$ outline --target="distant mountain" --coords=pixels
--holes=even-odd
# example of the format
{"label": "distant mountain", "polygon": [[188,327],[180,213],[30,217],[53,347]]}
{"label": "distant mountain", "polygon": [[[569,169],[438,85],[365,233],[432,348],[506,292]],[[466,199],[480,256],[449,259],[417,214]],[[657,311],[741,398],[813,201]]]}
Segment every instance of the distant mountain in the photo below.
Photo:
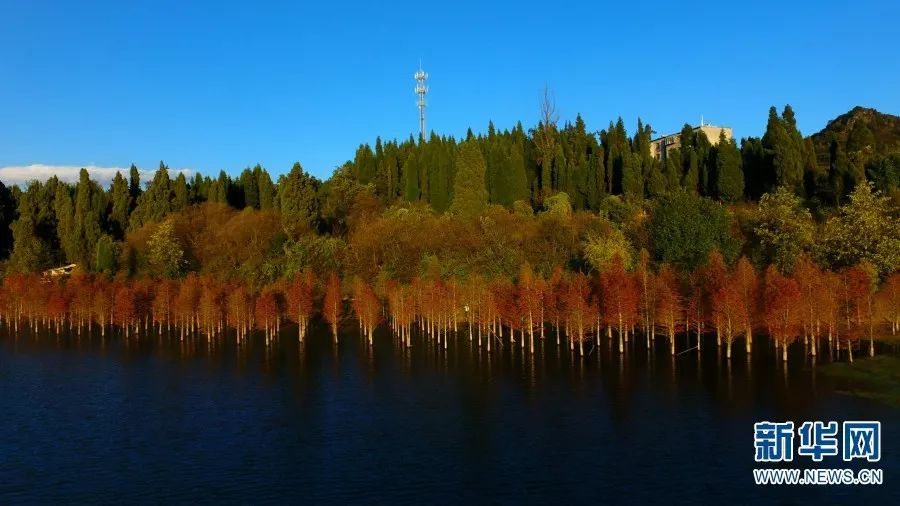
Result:
{"label": "distant mountain", "polygon": [[883,113],[871,108],[857,106],[848,112],[837,117],[829,122],[825,128],[811,136],[819,166],[827,167],[830,159],[830,147],[833,140],[837,140],[842,150],[850,155],[859,154],[863,158],[868,159],[874,156],[881,156],[894,152],[900,151],[900,116]]}

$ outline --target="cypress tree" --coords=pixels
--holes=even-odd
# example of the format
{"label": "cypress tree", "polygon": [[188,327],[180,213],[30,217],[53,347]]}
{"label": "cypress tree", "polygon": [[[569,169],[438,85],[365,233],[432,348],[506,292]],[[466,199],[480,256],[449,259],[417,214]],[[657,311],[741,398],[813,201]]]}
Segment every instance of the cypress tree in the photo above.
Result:
{"label": "cypress tree", "polygon": [[75,212],[70,187],[64,183],[57,186],[54,201],[54,206],[56,218],[56,230],[64,260],[68,262],[77,262],[80,248],[75,223]]}
{"label": "cypress tree", "polygon": [[625,153],[623,156],[622,171],[622,185],[623,195],[629,199],[639,199],[643,198],[643,181],[641,175],[641,158],[639,154],[635,153]]}
{"label": "cypress tree", "polygon": [[492,201],[510,208],[515,201],[528,199],[528,191],[523,149],[521,145],[517,144],[513,144],[510,148],[508,155],[506,157],[507,163],[499,171],[495,176],[494,182],[496,197],[489,199]]}
{"label": "cypress tree", "polygon": [[778,118],[777,111],[774,107],[770,108],[766,132],[762,138],[762,142],[767,154],[775,176],[775,185],[784,186],[797,193],[802,189],[803,175],[802,137],[796,127],[796,123],[792,109],[789,105],[784,108],[782,118]]}
{"label": "cypress tree", "polygon": [[[52,245],[39,232],[49,224],[42,221],[37,209],[39,204],[35,200],[40,190],[41,183],[34,183],[29,185],[28,189],[20,196],[18,208],[18,217],[10,226],[13,239],[13,247],[9,262],[9,269],[15,272],[37,272],[51,265],[53,258]],[[56,235],[55,225],[52,234]]]}
{"label": "cypress tree", "polygon": [[189,192],[186,178],[183,172],[180,172],[176,177],[173,184],[173,199],[172,210],[180,210],[185,208],[190,204]]}
{"label": "cypress tree", "polygon": [[405,201],[412,202],[419,200],[420,196],[419,173],[415,154],[411,153],[404,162],[402,167],[402,171],[404,182],[404,190],[403,195]]}
{"label": "cypress tree", "polygon": [[664,174],[667,188],[669,191],[673,191],[681,187],[682,172],[681,157],[680,149],[676,148],[675,149],[669,150],[665,158],[664,167],[665,165]]}
{"label": "cypress tree", "polygon": [[253,173],[253,169],[247,168],[241,174],[238,180],[239,192],[242,197],[241,202],[240,208],[248,207],[258,209],[260,204],[257,175]]}
{"label": "cypress tree", "polygon": [[220,172],[216,182],[216,189],[215,202],[225,203],[235,207],[233,187],[231,178],[223,171]]}
{"label": "cypress tree", "polygon": [[283,227],[288,235],[295,238],[304,230],[314,229],[319,217],[320,204],[318,199],[319,181],[305,172],[299,162],[295,162],[291,170],[280,182],[278,186],[278,199],[281,212]]}
{"label": "cypress tree", "polygon": [[87,267],[92,264],[96,244],[102,234],[101,226],[106,210],[106,198],[102,190],[97,183],[90,179],[87,170],[81,169],[78,183],[76,187],[76,193],[74,211],[75,241],[77,245],[75,255],[71,260]]}
{"label": "cypress tree", "polygon": [[121,173],[117,172],[112,182],[109,192],[111,204],[109,219],[109,223],[110,229],[114,237],[122,239],[129,223],[128,222],[132,205],[132,198],[129,189],[129,184]]}
{"label": "cypress tree", "polygon": [[161,161],[160,166],[147,189],[138,197],[138,201],[129,221],[131,229],[136,229],[146,224],[158,222],[173,209],[174,194],[171,181],[168,172],[168,167]]}
{"label": "cypress tree", "polygon": [[0,181],[0,260],[4,259],[8,256],[12,249],[12,233],[9,227],[15,218],[16,204],[13,193]]}
{"label": "cypress tree", "polygon": [[741,154],[745,185],[745,192],[750,200],[758,200],[764,194],[774,189],[775,181],[774,170],[767,156],[761,140],[757,138],[750,137],[741,140]]}
{"label": "cypress tree", "polygon": [[733,139],[726,139],[724,131],[720,133],[719,141],[716,150],[716,194],[719,199],[728,202],[734,202],[742,198],[744,189],[744,177],[741,167],[741,155]]}
{"label": "cypress tree", "polygon": [[259,197],[259,209],[266,210],[275,208],[276,189],[267,171],[258,164],[254,169],[254,173],[257,184],[257,186]]}
{"label": "cypress tree", "polygon": [[142,192],[141,184],[141,180],[139,171],[135,164],[132,163],[130,167],[129,176],[129,190],[132,201],[132,205],[136,205],[136,200]]}
{"label": "cypress tree", "polygon": [[682,187],[689,193],[693,195],[698,195],[699,177],[699,159],[697,154],[692,148],[688,148],[687,152],[682,154],[686,157],[686,169],[682,181]]}
{"label": "cypress tree", "polygon": [[487,206],[488,197],[485,185],[485,174],[486,168],[484,159],[476,141],[472,139],[462,143],[459,148],[456,159],[456,169],[454,185],[454,195],[450,210],[455,214],[463,216],[476,216]]}

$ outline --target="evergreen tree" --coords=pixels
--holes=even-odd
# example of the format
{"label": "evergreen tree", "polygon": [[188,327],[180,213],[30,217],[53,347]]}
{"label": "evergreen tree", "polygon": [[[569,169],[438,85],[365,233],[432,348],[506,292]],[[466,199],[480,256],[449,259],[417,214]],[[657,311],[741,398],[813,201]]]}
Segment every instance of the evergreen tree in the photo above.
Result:
{"label": "evergreen tree", "polygon": [[664,172],[667,190],[672,191],[681,188],[682,180],[682,166],[681,161],[682,159],[680,149],[676,148],[667,152],[664,163],[665,167]]}
{"label": "evergreen tree", "polygon": [[278,196],[279,206],[281,213],[283,227],[290,238],[296,238],[305,230],[314,230],[319,217],[320,204],[318,199],[319,181],[305,172],[299,162],[295,162],[290,172],[279,181],[278,188],[279,192]]}
{"label": "evergreen tree", "polygon": [[751,137],[741,140],[741,150],[742,166],[744,174],[745,191],[749,199],[758,200],[765,193],[774,188],[775,182],[775,174],[762,143],[760,139]]}
{"label": "evergreen tree", "polygon": [[781,118],[777,116],[777,111],[774,107],[770,108],[766,132],[762,138],[762,142],[775,175],[775,185],[784,186],[797,193],[801,192],[803,183],[803,168],[802,137],[796,127],[796,123],[792,109],[789,105],[785,107]]}
{"label": "evergreen tree", "polygon": [[71,193],[72,191],[68,184],[62,183],[57,186],[54,201],[54,208],[56,216],[57,232],[63,256],[63,260],[67,262],[77,262],[80,248],[75,222],[75,214],[74,203]]}
{"label": "evergreen tree", "polygon": [[678,265],[687,270],[692,270],[706,262],[711,251],[718,250],[728,259],[735,257],[739,246],[730,234],[730,218],[722,205],[704,197],[700,197],[683,191],[678,191],[663,196],[655,202],[648,230],[652,240],[657,260]]}
{"label": "evergreen tree", "polygon": [[37,224],[31,214],[26,213],[18,218],[11,226],[14,245],[9,263],[10,270],[17,272],[38,272],[50,266],[52,262],[52,253],[48,244],[39,237]]}
{"label": "evergreen tree", "polygon": [[129,220],[131,230],[135,230],[146,224],[158,222],[174,208],[174,194],[172,182],[169,177],[168,168],[162,161],[160,166],[147,189],[138,198],[137,204]]}
{"label": "evergreen tree", "polygon": [[94,271],[111,276],[117,271],[117,250],[115,242],[109,235],[103,234],[96,243],[93,267]]}
{"label": "evergreen tree", "polygon": [[36,272],[51,266],[58,259],[59,239],[57,233],[56,195],[59,187],[63,186],[54,175],[45,183],[33,182],[18,196],[18,217],[12,224],[13,247],[9,263],[10,270],[18,272]]}
{"label": "evergreen tree", "polygon": [[401,183],[400,176],[400,168],[398,148],[396,142],[389,142],[383,146],[379,137],[376,142],[376,151],[377,173],[375,179],[375,193],[386,203],[393,202],[400,194]]}
{"label": "evergreen tree", "polygon": [[142,192],[140,173],[135,164],[131,164],[129,174],[129,191],[132,201],[132,205],[136,204],[136,201]]}
{"label": "evergreen tree", "polygon": [[258,164],[254,169],[254,175],[256,179],[259,196],[259,209],[266,210],[272,209],[275,207],[276,189],[267,171]]}
{"label": "evergreen tree", "polygon": [[521,145],[515,144],[510,147],[508,155],[504,157],[507,161],[506,166],[501,167],[499,172],[495,177],[496,197],[490,200],[510,208],[514,202],[528,199],[528,192],[523,149]]}
{"label": "evergreen tree", "polygon": [[[422,148],[420,161],[424,160],[424,164],[420,166],[420,170],[427,184],[423,191],[432,207],[439,212],[443,212],[448,209],[452,196],[451,191],[453,179],[453,170],[452,159],[448,151],[449,147],[445,141],[432,132],[430,139]],[[472,141],[477,144],[477,140],[473,137]]]}
{"label": "evergreen tree", "polygon": [[15,218],[16,208],[16,203],[12,193],[1,181],[0,184],[0,260],[4,259],[10,254],[13,245],[12,238],[12,233],[10,227]]}
{"label": "evergreen tree", "polygon": [[89,177],[87,170],[81,169],[76,191],[74,211],[74,229],[71,233],[75,235],[74,242],[77,244],[74,257],[70,257],[70,260],[88,268],[92,263],[97,242],[102,234],[102,227],[107,205],[106,197],[101,187]]}
{"label": "evergreen tree", "polygon": [[488,200],[487,192],[485,186],[485,161],[476,141],[471,139],[460,145],[456,159],[456,171],[454,185],[454,195],[450,211],[455,214],[463,216],[472,216],[477,215],[486,207]]}
{"label": "evergreen tree", "polygon": [[830,194],[829,202],[834,205],[840,204],[843,198],[856,186],[860,179],[854,170],[847,155],[845,150],[839,140],[833,138],[830,144],[829,156],[830,155],[828,175]]}
{"label": "evergreen tree", "polygon": [[744,175],[741,168],[741,155],[733,139],[726,139],[724,130],[720,135],[716,151],[716,189],[715,193],[718,198],[727,202],[735,202],[743,197],[744,187]]}
{"label": "evergreen tree", "polygon": [[191,203],[200,202],[204,202],[209,200],[209,190],[211,181],[209,177],[204,177],[198,172],[193,177],[188,187],[189,189],[189,200]]}
{"label": "evergreen tree", "polygon": [[241,174],[238,181],[239,192],[241,196],[239,208],[249,207],[250,208],[259,209],[260,205],[258,178],[253,169],[247,167]]}
{"label": "evergreen tree", "polygon": [[375,156],[371,148],[368,144],[362,144],[357,149],[352,167],[352,175],[360,184],[367,184],[374,181],[378,169],[378,165]]}
{"label": "evergreen tree", "polygon": [[225,203],[235,207],[233,186],[231,178],[223,171],[220,171],[219,175],[216,181],[215,190],[215,194],[214,201],[211,195],[210,200],[221,203]]}
{"label": "evergreen tree", "polygon": [[189,191],[186,178],[183,172],[180,172],[176,177],[173,183],[173,211],[184,209],[190,204],[190,200]]}
{"label": "evergreen tree", "polygon": [[404,181],[404,190],[403,195],[405,201],[412,202],[419,200],[420,196],[419,171],[415,155],[414,153],[408,156],[404,162],[402,168],[402,173]]}
{"label": "evergreen tree", "polygon": [[642,160],[639,154],[635,154],[628,153],[623,155],[622,172],[622,185],[623,195],[628,199],[639,199],[643,198],[644,183],[641,174],[641,164]]}
{"label": "evergreen tree", "polygon": [[699,158],[696,151],[692,147],[688,147],[687,150],[682,153],[683,157],[686,157],[685,170],[681,185],[684,190],[691,194],[696,195],[698,194],[699,182]]}

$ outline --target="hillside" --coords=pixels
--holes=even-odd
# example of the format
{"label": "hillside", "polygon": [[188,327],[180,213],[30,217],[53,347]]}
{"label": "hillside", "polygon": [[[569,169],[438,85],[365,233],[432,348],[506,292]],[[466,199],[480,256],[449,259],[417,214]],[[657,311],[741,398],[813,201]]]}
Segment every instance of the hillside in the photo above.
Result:
{"label": "hillside", "polygon": [[864,159],[874,155],[881,156],[900,150],[900,116],[883,113],[871,108],[858,106],[828,122],[825,128],[811,136],[819,164],[824,167],[828,165],[831,140],[836,139],[841,147],[849,154],[859,152],[865,153]]}

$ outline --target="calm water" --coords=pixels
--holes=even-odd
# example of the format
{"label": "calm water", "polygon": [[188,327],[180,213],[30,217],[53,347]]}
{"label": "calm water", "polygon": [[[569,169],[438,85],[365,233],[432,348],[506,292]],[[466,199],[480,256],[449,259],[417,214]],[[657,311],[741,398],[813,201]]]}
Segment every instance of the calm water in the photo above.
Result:
{"label": "calm water", "polygon": [[[460,339],[445,352],[416,339],[412,350],[403,350],[384,332],[369,349],[350,327],[336,350],[320,327],[301,349],[289,330],[269,349],[258,341],[241,348],[225,341],[184,343],[159,335],[128,341],[118,338],[0,335],[0,503],[67,502],[216,502],[393,503],[659,503],[746,503],[780,501],[824,504],[876,500],[897,504],[900,478],[900,410],[834,393],[839,386],[809,366],[798,347],[785,371],[762,338],[749,364],[739,346],[730,367],[709,345],[700,360],[693,351],[672,360],[661,347],[652,357],[638,343],[622,358],[603,345],[581,360],[550,343],[535,356],[506,348],[489,354]],[[753,456],[752,423],[762,420],[821,420],[874,419],[883,421],[883,487],[756,487],[752,481]]]}

